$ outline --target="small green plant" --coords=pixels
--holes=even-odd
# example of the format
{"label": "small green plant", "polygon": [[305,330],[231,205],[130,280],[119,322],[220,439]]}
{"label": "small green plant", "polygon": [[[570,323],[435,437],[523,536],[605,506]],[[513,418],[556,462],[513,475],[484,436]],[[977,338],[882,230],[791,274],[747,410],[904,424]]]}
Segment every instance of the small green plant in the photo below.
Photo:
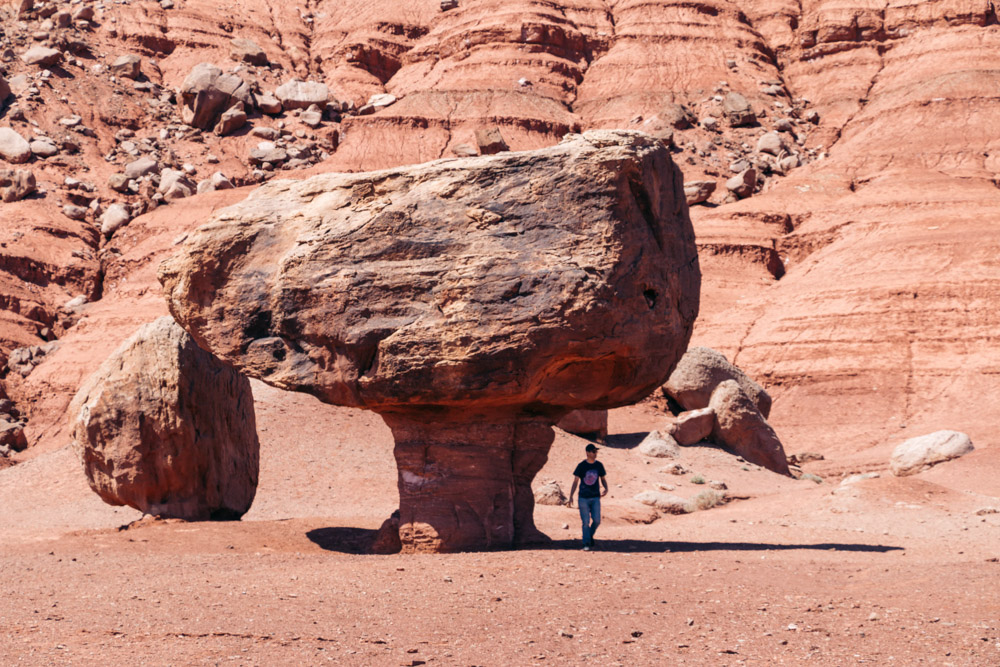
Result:
{"label": "small green plant", "polygon": [[687,502],[684,507],[685,511],[689,513],[713,508],[726,502],[726,494],[715,490],[706,489]]}
{"label": "small green plant", "polygon": [[705,479],[701,474],[693,476],[690,480],[692,484],[697,484],[699,485],[707,483]]}

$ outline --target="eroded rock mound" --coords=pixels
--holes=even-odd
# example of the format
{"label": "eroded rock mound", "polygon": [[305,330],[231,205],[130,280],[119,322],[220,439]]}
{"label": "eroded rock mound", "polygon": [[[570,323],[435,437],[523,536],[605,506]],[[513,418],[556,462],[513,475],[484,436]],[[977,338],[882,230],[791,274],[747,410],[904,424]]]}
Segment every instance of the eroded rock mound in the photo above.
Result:
{"label": "eroded rock mound", "polygon": [[249,380],[194,344],[194,340],[168,316],[146,325],[123,343],[80,388],[70,408],[74,441],[92,489],[108,504],[129,506],[149,514],[195,520],[239,518],[250,508],[258,481],[259,447]]}
{"label": "eroded rock mound", "polygon": [[636,401],[662,383],[685,349],[698,308],[699,269],[680,176],[662,143],[638,132],[596,131],[538,151],[432,163],[372,173],[320,175],[300,182],[275,182],[259,189],[244,202],[218,213],[185,241],[179,254],[163,263],[159,275],[172,313],[202,346],[242,371],[278,387],[310,393],[329,403],[372,409],[382,414],[394,434],[399,475],[401,544],[404,550],[445,550],[506,546],[535,538],[531,481],[546,459],[556,421],[572,409],[603,409]]}

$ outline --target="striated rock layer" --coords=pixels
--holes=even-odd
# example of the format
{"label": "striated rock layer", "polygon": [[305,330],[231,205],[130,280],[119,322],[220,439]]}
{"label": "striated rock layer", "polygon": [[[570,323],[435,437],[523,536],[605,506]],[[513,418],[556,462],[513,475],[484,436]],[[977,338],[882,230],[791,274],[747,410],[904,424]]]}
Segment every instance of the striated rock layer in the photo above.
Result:
{"label": "striated rock layer", "polygon": [[395,434],[400,496],[400,532],[404,550],[443,550],[503,546],[533,538],[531,479],[544,462],[555,421],[571,410],[608,408],[637,401],[663,382],[685,349],[697,311],[700,276],[680,177],[661,143],[635,132],[592,132],[541,151],[430,163],[410,168],[352,175],[323,175],[299,182],[276,182],[260,189],[242,203],[220,212],[185,240],[179,253],[162,264],[159,275],[172,313],[202,346],[251,376],[283,388],[311,393],[327,403],[367,408],[381,413]]}

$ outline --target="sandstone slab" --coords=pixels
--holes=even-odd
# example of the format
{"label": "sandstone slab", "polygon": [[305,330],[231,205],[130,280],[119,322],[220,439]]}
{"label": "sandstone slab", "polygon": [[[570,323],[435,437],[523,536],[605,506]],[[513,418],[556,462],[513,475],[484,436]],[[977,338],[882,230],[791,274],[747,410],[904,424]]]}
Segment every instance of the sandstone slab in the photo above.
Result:
{"label": "sandstone slab", "polygon": [[280,102],[284,110],[301,109],[306,109],[314,104],[323,107],[329,99],[329,90],[325,83],[293,79],[278,87],[275,91],[274,95]]}
{"label": "sandstone slab", "polygon": [[257,487],[259,448],[249,381],[202,349],[170,317],[164,317],[142,327],[110,356],[79,390],[70,408],[74,441],[92,489],[108,504],[129,506],[149,514],[195,520],[240,518],[250,507]]}

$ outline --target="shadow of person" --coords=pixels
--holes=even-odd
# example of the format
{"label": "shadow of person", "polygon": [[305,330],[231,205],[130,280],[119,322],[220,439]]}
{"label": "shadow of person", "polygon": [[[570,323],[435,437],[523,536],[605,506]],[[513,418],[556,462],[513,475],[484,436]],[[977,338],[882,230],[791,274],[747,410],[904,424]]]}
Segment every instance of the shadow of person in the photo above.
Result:
{"label": "shadow of person", "polygon": [[377,534],[378,530],[347,527],[327,527],[311,530],[306,533],[307,538],[321,548],[327,551],[338,552],[350,554],[369,554]]}
{"label": "shadow of person", "polygon": [[[615,540],[605,540],[597,539],[595,551],[650,553],[677,553],[719,551],[763,551],[808,550],[847,552],[861,552],[882,553],[904,550],[898,546],[851,543],[782,544],[741,542],[665,542],[629,539]],[[548,550],[571,549],[575,550],[580,548],[580,539],[554,540],[550,543],[527,545],[528,550]]]}

